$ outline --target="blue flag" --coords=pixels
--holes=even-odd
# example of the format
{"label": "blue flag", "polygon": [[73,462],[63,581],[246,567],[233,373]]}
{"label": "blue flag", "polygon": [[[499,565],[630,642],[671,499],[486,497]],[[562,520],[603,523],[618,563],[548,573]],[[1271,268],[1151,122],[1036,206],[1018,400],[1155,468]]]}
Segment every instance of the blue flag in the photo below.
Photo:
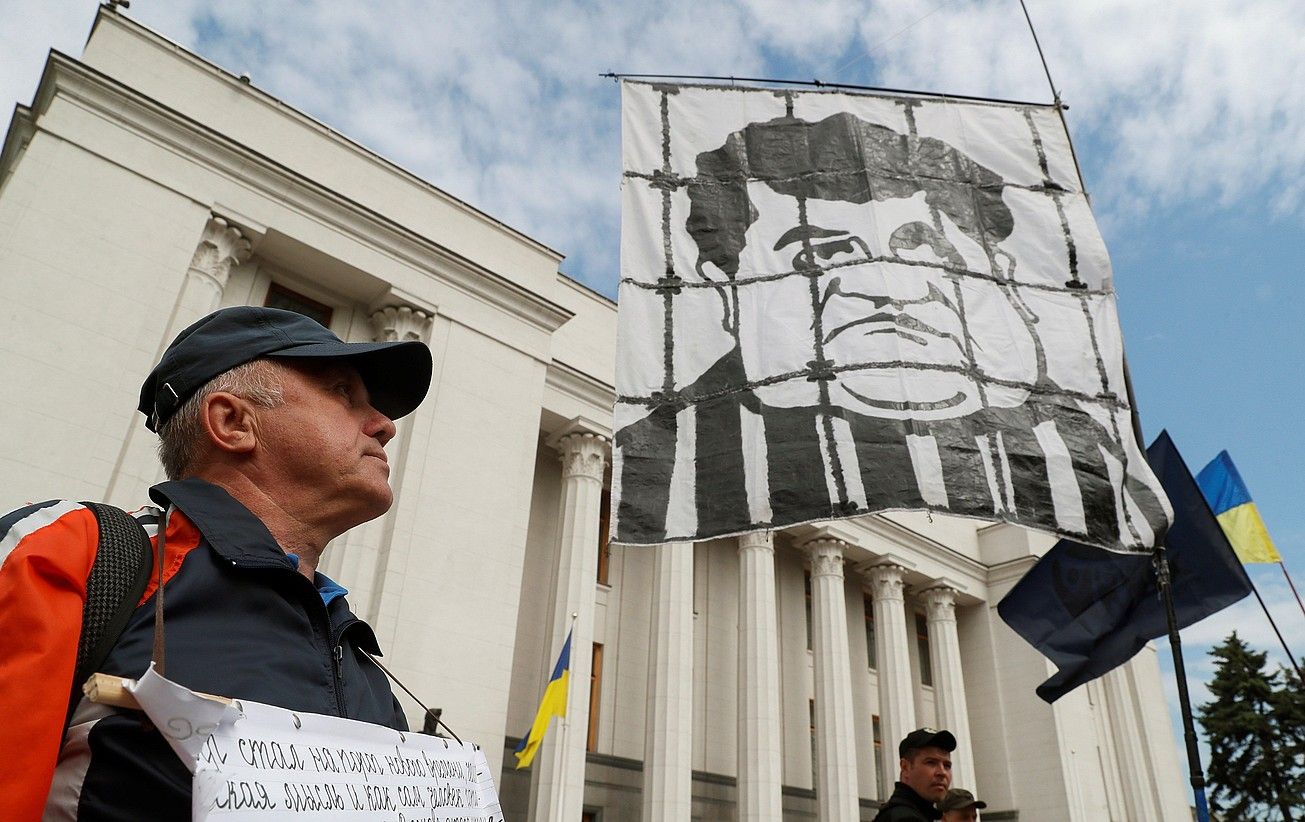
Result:
{"label": "blue flag", "polygon": [[[1164,605],[1160,598],[1151,556],[1118,554],[1064,540],[1057,543],[998,604],[998,613],[1009,626],[1058,666],[1058,672],[1037,688],[1037,695],[1049,702],[1128,661],[1150,640],[1168,634]],[[1186,627],[1238,601],[1251,592],[1251,582],[1168,433],[1163,431],[1147,450],[1148,461],[1173,505],[1174,521],[1165,539],[1171,571],[1173,600],[1179,628]]]}

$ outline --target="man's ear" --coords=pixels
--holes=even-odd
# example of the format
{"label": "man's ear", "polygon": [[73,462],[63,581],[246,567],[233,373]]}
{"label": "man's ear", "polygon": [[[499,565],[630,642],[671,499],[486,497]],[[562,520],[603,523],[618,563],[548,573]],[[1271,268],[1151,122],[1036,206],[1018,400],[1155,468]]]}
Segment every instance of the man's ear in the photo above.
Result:
{"label": "man's ear", "polygon": [[204,398],[201,409],[201,421],[210,444],[219,451],[231,454],[245,454],[253,451],[257,443],[257,432],[255,408],[249,401],[225,391],[216,391]]}

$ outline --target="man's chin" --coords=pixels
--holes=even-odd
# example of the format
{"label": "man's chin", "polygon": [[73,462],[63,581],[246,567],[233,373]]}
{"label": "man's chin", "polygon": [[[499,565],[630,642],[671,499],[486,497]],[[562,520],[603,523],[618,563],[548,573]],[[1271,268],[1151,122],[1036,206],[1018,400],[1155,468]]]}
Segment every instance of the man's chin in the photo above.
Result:
{"label": "man's chin", "polygon": [[394,501],[394,494],[388,483],[384,483],[370,494],[365,505],[359,505],[360,514],[363,518],[359,520],[358,525],[370,521],[382,516],[390,510]]}

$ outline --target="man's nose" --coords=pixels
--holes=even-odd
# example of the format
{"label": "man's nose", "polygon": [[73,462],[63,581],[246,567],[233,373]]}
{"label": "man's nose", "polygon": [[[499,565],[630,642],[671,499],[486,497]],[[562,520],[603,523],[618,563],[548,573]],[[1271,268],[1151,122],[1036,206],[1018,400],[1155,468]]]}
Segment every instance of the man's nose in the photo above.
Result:
{"label": "man's nose", "polygon": [[386,445],[395,435],[397,431],[396,425],[388,416],[373,408],[372,413],[367,422],[366,434],[378,440],[382,446]]}

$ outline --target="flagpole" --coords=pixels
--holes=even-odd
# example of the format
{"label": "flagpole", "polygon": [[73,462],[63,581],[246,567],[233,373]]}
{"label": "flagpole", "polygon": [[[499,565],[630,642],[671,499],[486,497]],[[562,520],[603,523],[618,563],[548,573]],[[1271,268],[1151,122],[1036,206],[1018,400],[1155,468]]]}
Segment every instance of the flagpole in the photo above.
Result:
{"label": "flagpole", "polygon": [[[1158,541],[1153,554],[1158,589],[1165,608],[1169,642],[1172,655],[1189,767],[1190,781],[1196,803],[1197,822],[1210,822],[1204,779],[1181,648],[1181,641],[1172,594],[1170,566],[1167,557],[1166,536]],[[1131,411],[1131,419],[1135,435],[1139,443],[1143,441],[1137,405],[1126,355],[1122,360],[1125,390]]]}
{"label": "flagpole", "polygon": [[1205,782],[1203,773],[1181,649],[1181,643],[1172,596],[1170,569],[1163,540],[1155,549],[1154,558],[1158,586],[1165,608],[1168,626],[1169,640],[1177,684],[1187,752],[1191,784],[1196,802],[1197,822],[1209,822],[1209,813],[1205,791]]}
{"label": "flagpole", "polygon": [[[1303,603],[1294,583],[1288,573],[1284,562],[1280,559],[1278,563],[1301,609],[1303,615],[1305,615],[1305,603]],[[1296,672],[1300,673],[1299,667]]]}
{"label": "flagpole", "polygon": [[1305,681],[1305,676],[1302,675],[1301,669],[1289,648],[1274,619],[1253,581],[1251,579],[1251,589],[1259,603],[1266,617],[1292,665],[1296,672],[1298,677]]}

